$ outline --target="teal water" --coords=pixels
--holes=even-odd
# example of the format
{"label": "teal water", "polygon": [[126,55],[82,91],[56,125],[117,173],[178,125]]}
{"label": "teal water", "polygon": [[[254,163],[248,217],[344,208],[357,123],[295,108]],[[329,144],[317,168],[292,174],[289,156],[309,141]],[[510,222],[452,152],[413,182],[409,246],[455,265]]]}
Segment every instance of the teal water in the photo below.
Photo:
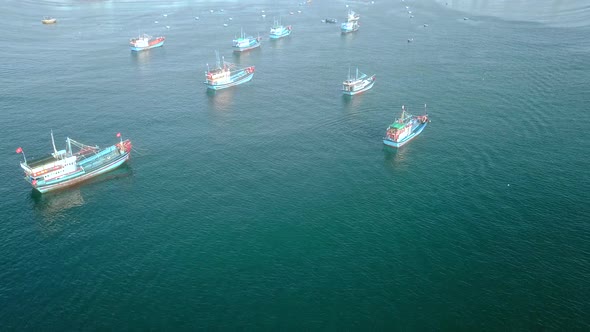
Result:
{"label": "teal water", "polygon": [[[361,30],[342,37],[338,25],[320,23],[323,17],[345,18],[345,1],[318,1],[299,7],[297,1],[8,1],[0,4],[3,13],[0,88],[0,154],[0,198],[0,325],[3,330],[434,330],[588,330],[590,254],[589,156],[590,8],[583,2],[538,1],[528,16],[518,5],[485,5],[477,1],[406,1],[346,2],[361,14]],[[105,146],[115,142],[117,131],[133,141],[135,149],[129,165],[70,190],[36,196],[22,179],[16,147],[21,146],[29,158],[51,151],[50,129],[62,147],[66,136],[85,143]],[[398,151],[383,148],[381,138],[403,103],[418,114],[426,102],[432,121],[420,136]],[[257,66],[253,81],[235,88],[208,94],[203,83],[206,64],[215,62],[215,50],[237,64]],[[373,90],[347,99],[338,91],[351,65],[378,76]],[[237,57],[231,54],[231,41],[241,28],[264,37],[262,49]],[[164,47],[132,55],[126,42],[139,31],[168,37]],[[266,36],[274,15],[294,27],[290,38],[272,42]],[[59,18],[56,26],[41,25],[44,14]]]}

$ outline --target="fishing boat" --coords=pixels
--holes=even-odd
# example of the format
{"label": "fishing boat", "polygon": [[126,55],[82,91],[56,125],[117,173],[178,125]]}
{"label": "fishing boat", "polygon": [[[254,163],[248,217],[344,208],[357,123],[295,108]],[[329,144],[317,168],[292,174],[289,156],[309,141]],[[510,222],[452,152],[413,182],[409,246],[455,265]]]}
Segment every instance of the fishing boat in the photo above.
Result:
{"label": "fishing boat", "polygon": [[351,77],[350,67],[347,79],[343,83],[342,92],[347,95],[355,95],[366,91],[372,88],[374,84],[376,79],[376,75],[369,76],[364,73],[360,72],[357,67],[356,71],[356,75]]}
{"label": "fishing boat", "polygon": [[261,38],[259,35],[258,37],[248,36],[242,30],[239,38],[237,38],[233,40],[233,44],[234,52],[243,52],[251,50],[260,47],[261,43]]}
{"label": "fishing boat", "polygon": [[347,15],[347,16],[345,20],[341,25],[341,32],[344,34],[357,31],[360,27],[359,23],[360,15],[352,10],[350,8],[347,14]]}
{"label": "fishing boat", "polygon": [[[420,134],[430,121],[427,113],[420,116],[414,116],[408,113],[404,105],[402,107],[402,112],[400,117],[387,128],[385,136],[383,139],[383,144],[393,147],[399,148]],[[425,109],[426,111],[426,104]]]}
{"label": "fishing boat", "polygon": [[166,38],[162,36],[158,37],[153,37],[147,34],[143,34],[135,38],[130,39],[131,50],[136,52],[153,48],[162,46]]}
{"label": "fishing boat", "polygon": [[[27,161],[23,150],[19,147],[15,152],[23,154],[24,161],[20,164],[25,173],[24,179],[31,184],[34,189],[42,193],[67,187],[89,179],[114,169],[126,162],[130,158],[130,154],[132,147],[131,141],[122,139],[120,133],[116,135],[121,139],[118,143],[102,149],[97,146],[91,146],[80,143],[68,137],[66,140],[66,149],[58,151],[55,146],[55,142],[53,137],[53,133],[51,133],[53,152],[43,157]],[[73,147],[78,148],[77,152],[73,152]]]}
{"label": "fishing boat", "polygon": [[281,25],[280,21],[276,20],[275,19],[273,25],[271,28],[269,37],[272,39],[277,39],[285,37],[290,35],[292,31],[292,25],[286,26]]}
{"label": "fishing boat", "polygon": [[52,17],[46,16],[41,20],[43,24],[53,24],[57,22],[57,19]]}
{"label": "fishing boat", "polygon": [[337,19],[333,18],[326,18],[322,20],[322,23],[333,23],[331,24],[337,23]]}
{"label": "fishing boat", "polygon": [[255,71],[255,67],[251,66],[244,68],[239,68],[234,64],[226,62],[223,57],[219,60],[219,54],[217,54],[217,58],[216,67],[211,70],[207,64],[206,80],[204,83],[209,89],[218,90],[245,83],[251,80]]}

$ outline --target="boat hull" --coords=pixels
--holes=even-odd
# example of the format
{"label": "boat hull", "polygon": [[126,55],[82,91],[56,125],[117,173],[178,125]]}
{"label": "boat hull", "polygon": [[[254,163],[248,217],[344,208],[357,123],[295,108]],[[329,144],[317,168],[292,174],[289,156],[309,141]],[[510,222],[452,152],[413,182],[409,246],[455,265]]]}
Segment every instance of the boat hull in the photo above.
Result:
{"label": "boat hull", "polygon": [[131,51],[133,51],[137,52],[154,48],[163,46],[163,45],[165,41],[163,40],[155,44],[143,47],[137,47],[131,46]]}
{"label": "boat hull", "polygon": [[78,176],[59,182],[41,186],[34,186],[35,190],[41,193],[45,193],[47,192],[65,188],[79,183],[90,179],[99,175],[113,170],[125,163],[130,157],[130,153],[126,153],[117,158],[112,161],[102,166],[87,173],[84,173]]}
{"label": "boat hull", "polygon": [[46,19],[42,20],[42,23],[45,24],[53,24],[57,22],[57,20],[55,19]]}
{"label": "boat hull", "polygon": [[248,82],[253,78],[254,72],[252,72],[245,75],[244,75],[233,81],[228,83],[218,84],[211,84],[207,82],[204,82],[208,89],[217,90],[219,90],[231,87],[242,84]]}
{"label": "boat hull", "polygon": [[249,51],[257,48],[260,47],[260,42],[258,42],[254,45],[245,47],[234,47],[234,48],[233,52],[238,53]]}
{"label": "boat hull", "polygon": [[393,140],[386,138],[383,139],[383,143],[386,145],[393,147],[398,148],[404,145],[416,137],[423,131],[426,126],[428,122],[424,122],[417,126],[413,132],[402,140],[398,142],[393,141]]}
{"label": "boat hull", "polygon": [[370,78],[371,82],[361,89],[354,91],[348,91],[342,90],[343,94],[353,96],[351,95],[356,95],[364,92],[372,88],[376,80],[375,79],[375,75],[374,75]]}
{"label": "boat hull", "polygon": [[271,34],[270,33],[269,38],[274,39],[278,39],[286,37],[290,35],[291,34],[291,30],[286,30],[286,31],[280,34]]}

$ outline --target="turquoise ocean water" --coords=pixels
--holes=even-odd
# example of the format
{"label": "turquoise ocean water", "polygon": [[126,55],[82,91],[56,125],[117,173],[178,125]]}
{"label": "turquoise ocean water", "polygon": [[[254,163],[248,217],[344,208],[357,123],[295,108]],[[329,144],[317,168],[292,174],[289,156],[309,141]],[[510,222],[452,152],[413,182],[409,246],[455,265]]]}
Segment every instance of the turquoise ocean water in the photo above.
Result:
{"label": "turquoise ocean water", "polygon": [[[585,1],[536,1],[534,7],[512,2],[448,1],[319,1],[300,6],[297,1],[7,1],[1,2],[0,149],[0,324],[2,330],[421,330],[589,330],[590,216],[589,198],[590,8]],[[136,148],[128,165],[70,190],[34,196],[19,167],[18,146],[31,158],[51,151],[50,129],[62,148],[66,136],[88,144],[111,145],[120,131]],[[432,121],[420,136],[398,151],[384,148],[381,138],[403,104],[419,114],[426,102]],[[208,94],[203,83],[207,63],[214,64],[216,49],[228,62],[257,66],[253,81],[235,88]],[[361,96],[343,97],[339,90],[350,66],[378,76],[374,88]],[[168,37],[163,48],[132,54],[126,41],[140,32]],[[262,48],[240,56],[231,55],[231,41],[242,29],[263,38]],[[320,23],[325,17],[345,18],[347,4],[362,16],[358,33],[341,36],[338,25]],[[267,40],[273,16],[294,27],[291,37],[273,42]],[[39,23],[44,14],[58,17],[58,24],[48,26]]]}

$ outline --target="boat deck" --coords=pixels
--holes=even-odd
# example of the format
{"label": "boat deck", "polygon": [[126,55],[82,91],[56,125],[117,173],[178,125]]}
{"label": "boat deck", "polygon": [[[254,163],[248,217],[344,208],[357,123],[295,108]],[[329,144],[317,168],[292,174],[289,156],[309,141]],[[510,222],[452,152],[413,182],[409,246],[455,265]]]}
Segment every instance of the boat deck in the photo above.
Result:
{"label": "boat deck", "polygon": [[33,158],[33,159],[27,161],[27,166],[32,169],[47,163],[49,162],[53,162],[57,160],[52,154],[50,154],[45,156],[37,158]]}

